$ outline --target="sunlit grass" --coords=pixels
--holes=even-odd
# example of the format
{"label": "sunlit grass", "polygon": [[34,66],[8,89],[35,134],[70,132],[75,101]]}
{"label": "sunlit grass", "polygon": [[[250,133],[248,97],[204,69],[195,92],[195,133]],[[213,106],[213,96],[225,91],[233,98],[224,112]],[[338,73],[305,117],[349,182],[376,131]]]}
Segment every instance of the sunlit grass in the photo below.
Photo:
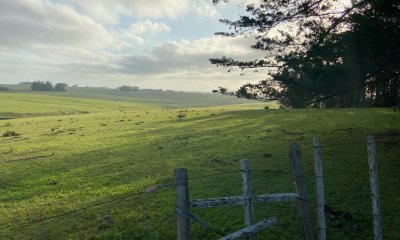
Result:
{"label": "sunlit grass", "polygon": [[[185,167],[189,169],[189,177],[194,177],[239,170],[239,159],[248,158],[253,169],[266,169],[272,172],[253,172],[254,191],[258,194],[294,191],[287,154],[287,143],[296,141],[301,143],[306,175],[311,195],[314,191],[313,180],[312,137],[317,136],[321,139],[326,177],[326,198],[329,205],[337,209],[350,212],[355,220],[342,223],[344,227],[336,228],[335,220],[328,220],[328,232],[331,239],[367,239],[372,237],[372,220],[370,206],[366,143],[367,134],[377,135],[378,156],[385,238],[396,239],[400,237],[399,230],[390,226],[399,223],[397,216],[400,211],[398,193],[400,167],[398,159],[399,149],[400,113],[387,109],[345,109],[265,110],[263,105],[249,105],[180,109],[163,109],[158,106],[100,100],[79,99],[64,101],[64,98],[23,94],[7,99],[0,94],[8,103],[0,102],[2,106],[10,108],[0,112],[10,112],[24,118],[0,121],[0,134],[7,131],[16,131],[21,135],[13,137],[0,137],[0,226],[39,219],[81,208],[99,202],[142,191],[151,185],[173,183],[172,173],[174,168]],[[162,191],[105,204],[62,217],[15,228],[0,229],[0,239],[175,239],[174,207],[174,191],[172,187]],[[262,233],[258,239],[301,239],[301,233],[295,204],[282,203],[256,207],[256,220],[274,216],[278,218],[279,225]],[[200,198],[239,195],[241,190],[240,172],[189,180],[191,198]],[[239,229],[243,223],[243,214],[241,206],[215,209],[197,209],[193,212],[214,227],[230,232]],[[192,234],[194,239],[212,239],[220,236],[193,223]],[[178,120],[178,110],[186,110],[184,120]],[[72,111],[89,111],[85,114],[78,113],[59,114]],[[31,112],[42,116],[28,117]],[[46,157],[27,159],[41,155]],[[352,229],[355,223],[359,229]]]}

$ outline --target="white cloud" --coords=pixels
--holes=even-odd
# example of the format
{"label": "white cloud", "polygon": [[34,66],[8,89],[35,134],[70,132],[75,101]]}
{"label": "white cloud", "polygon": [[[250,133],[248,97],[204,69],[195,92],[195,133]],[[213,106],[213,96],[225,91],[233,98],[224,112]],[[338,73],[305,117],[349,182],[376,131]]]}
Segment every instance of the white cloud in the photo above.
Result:
{"label": "white cloud", "polygon": [[154,22],[148,19],[146,20],[140,20],[130,26],[129,28],[113,32],[114,43],[112,47],[118,50],[128,49],[137,44],[141,45],[145,43],[147,38],[153,38],[157,34],[163,32],[168,32],[172,29],[166,24],[162,22]]}
{"label": "white cloud", "polygon": [[[29,55],[18,56],[10,52],[4,53],[6,57],[0,55],[3,61],[0,60],[0,72],[7,74],[0,75],[0,82],[10,75],[21,81],[26,81],[38,79],[82,84],[116,86],[130,81],[142,87],[184,90],[195,90],[208,91],[219,86],[236,87],[245,82],[261,80],[264,76],[254,73],[249,73],[241,78],[239,71],[228,74],[226,68],[217,68],[209,63],[209,57],[220,57],[224,55],[230,56],[240,59],[252,59],[256,57],[262,57],[262,53],[249,49],[250,39],[212,37],[189,41],[185,40],[174,42],[168,42],[155,46],[145,53],[133,55],[119,55],[103,51],[99,52],[90,51],[72,47],[66,48],[53,47],[49,48],[38,48],[31,50]],[[22,79],[22,67],[24,74],[29,74],[29,79]]]}
{"label": "white cloud", "polygon": [[215,69],[209,62],[209,58],[218,57],[225,55],[240,60],[250,60],[256,58],[260,58],[264,57],[263,53],[249,48],[253,38],[234,38],[213,37],[209,38],[205,38],[192,41],[183,40],[178,42],[167,42],[153,47],[150,51],[145,54],[132,56],[124,56],[120,58],[118,65],[122,66],[121,70],[128,74],[145,75],[154,75],[164,73],[192,71],[196,71],[203,74],[207,74],[206,70]]}
{"label": "white cloud", "polygon": [[103,47],[111,43],[113,39],[106,30],[101,26],[88,17],[78,14],[74,9],[62,4],[55,4],[48,1],[32,0],[0,0],[0,30],[3,34],[0,35],[0,45],[3,47],[29,47],[41,45],[60,45],[77,46],[90,48]]}
{"label": "white cloud", "polygon": [[[110,1],[102,0],[87,0],[83,1],[71,0],[59,0],[55,2],[44,0],[0,0],[0,31],[7,34],[0,35],[0,47],[36,47],[42,45],[54,45],[73,46],[85,48],[102,48],[111,47],[115,49],[129,48],[132,43],[142,44],[146,42],[144,35],[150,36],[162,32],[170,32],[172,28],[162,21],[151,19],[160,17],[179,18],[197,16],[201,18],[206,17],[214,17],[218,15],[216,8],[210,2],[202,0],[172,0],[168,1],[162,0],[133,1],[123,0]],[[107,26],[107,23],[117,24],[124,14],[135,18],[137,23],[131,24],[129,28]]]}
{"label": "white cloud", "polygon": [[168,32],[172,29],[169,26],[162,22],[152,22],[152,21],[147,19],[147,20],[142,21],[142,20],[135,23],[130,26],[129,31],[135,34],[139,34],[148,33],[151,35],[153,35],[160,32]]}
{"label": "white cloud", "polygon": [[163,17],[175,19],[183,15],[189,7],[189,1],[185,0],[148,0],[144,1],[140,0],[112,0],[114,1],[106,0],[62,0],[66,3],[72,3],[79,6],[82,10],[81,11],[90,16],[97,21],[110,24],[117,24],[121,15],[144,19],[149,18],[155,19],[156,18],[163,18]]}
{"label": "white cloud", "polygon": [[211,0],[144,0],[112,0],[114,1],[106,0],[59,0],[66,4],[74,5],[79,7],[83,13],[101,23],[114,25],[120,23],[121,16],[126,16],[133,17],[137,19],[158,19],[162,18],[177,19],[182,19],[183,17],[188,15],[192,17],[195,16],[201,18],[216,18],[220,17],[217,8],[213,5]]}
{"label": "white cloud", "polygon": [[196,14],[198,17],[203,18],[220,18],[221,16],[216,7],[211,3],[213,1],[203,0],[196,0],[192,5],[192,9]]}

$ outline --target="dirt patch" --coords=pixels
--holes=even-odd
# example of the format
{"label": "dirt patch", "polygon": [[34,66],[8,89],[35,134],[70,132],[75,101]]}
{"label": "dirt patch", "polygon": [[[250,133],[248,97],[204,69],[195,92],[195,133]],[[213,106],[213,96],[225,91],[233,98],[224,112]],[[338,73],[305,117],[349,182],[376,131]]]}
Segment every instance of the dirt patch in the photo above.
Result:
{"label": "dirt patch", "polygon": [[353,131],[354,129],[350,127],[349,128],[335,129],[330,132],[330,134],[331,134],[342,131],[347,132]]}
{"label": "dirt patch", "polygon": [[288,131],[285,129],[281,130],[281,132],[283,132],[284,134],[293,135],[297,135],[302,136],[306,133],[304,132],[298,132],[292,131]]}
{"label": "dirt patch", "polygon": [[20,134],[14,131],[7,131],[1,135],[4,137],[15,137],[20,135]]}
{"label": "dirt patch", "polygon": [[55,131],[55,129],[53,132],[53,129],[51,133],[45,133],[41,135],[44,136],[51,136],[61,134],[65,132],[62,130]]}
{"label": "dirt patch", "polygon": [[363,133],[368,134],[370,131],[371,130],[366,128],[360,127],[350,127],[346,128],[341,128],[333,129],[329,129],[325,131],[319,132],[322,134],[358,134]]}
{"label": "dirt patch", "polygon": [[268,153],[263,153],[263,157],[267,158],[271,158],[272,156],[272,154]]}
{"label": "dirt patch", "polygon": [[205,165],[222,166],[232,165],[232,163],[226,161],[213,157],[209,156],[207,159],[206,163],[200,164],[204,166]]}
{"label": "dirt patch", "polygon": [[392,129],[387,131],[374,134],[375,140],[380,142],[389,143],[399,143],[400,137],[400,129]]}

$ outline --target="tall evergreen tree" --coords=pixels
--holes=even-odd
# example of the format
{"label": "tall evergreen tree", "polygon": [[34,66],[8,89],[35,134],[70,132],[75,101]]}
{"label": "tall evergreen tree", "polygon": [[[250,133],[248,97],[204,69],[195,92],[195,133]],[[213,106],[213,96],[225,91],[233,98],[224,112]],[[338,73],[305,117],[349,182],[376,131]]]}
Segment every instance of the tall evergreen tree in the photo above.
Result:
{"label": "tall evergreen tree", "polygon": [[225,94],[236,94],[237,96],[262,100],[279,100],[285,105],[295,107],[302,107],[314,104],[327,106],[356,107],[369,105],[380,106],[390,106],[399,104],[399,70],[400,14],[400,3],[387,0],[375,0],[353,1],[351,5],[344,5],[343,1],[325,0],[292,1],[288,0],[275,1],[264,0],[257,5],[248,5],[246,9],[248,15],[241,16],[238,21],[220,20],[231,27],[232,32],[216,33],[228,37],[256,34],[256,43],[250,47],[267,52],[265,58],[246,61],[238,61],[225,57],[210,60],[212,64],[230,67],[238,67],[242,69],[265,68],[272,68],[276,69],[270,76],[256,84],[246,84],[236,91],[231,92],[223,88]]}

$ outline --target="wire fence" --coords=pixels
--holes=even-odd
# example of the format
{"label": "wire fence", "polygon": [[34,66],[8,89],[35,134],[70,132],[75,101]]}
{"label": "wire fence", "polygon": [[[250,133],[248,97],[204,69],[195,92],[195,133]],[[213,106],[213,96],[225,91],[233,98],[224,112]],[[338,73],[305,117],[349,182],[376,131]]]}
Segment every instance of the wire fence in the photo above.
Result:
{"label": "wire fence", "polygon": [[[347,233],[356,234],[364,230],[360,228],[368,226],[370,211],[364,208],[369,206],[370,194],[368,178],[368,169],[361,171],[355,165],[353,169],[349,169],[347,164],[343,169],[336,169],[332,171],[328,168],[324,168],[324,181],[326,192],[326,205],[325,210],[327,215],[328,229],[342,230]],[[157,235],[152,233],[158,228],[165,229],[175,227],[175,212],[160,217],[158,226],[153,226],[154,222],[150,218],[150,212],[158,208],[160,209],[165,207],[162,202],[165,198],[158,198],[150,199],[156,202],[152,208],[148,207],[149,202],[140,200],[140,197],[174,189],[175,185],[174,179],[169,179],[166,183],[148,186],[139,191],[95,202],[57,214],[50,214],[46,216],[28,220],[21,218],[17,220],[7,222],[0,224],[0,232],[11,229],[18,229],[30,225],[42,224],[47,221],[65,218],[80,212],[109,204],[128,200],[133,201],[139,206],[142,220],[148,239],[157,239]],[[195,227],[194,234],[200,239],[206,236],[211,231],[214,236],[222,236],[232,229],[222,224],[222,226],[210,225],[202,219],[209,216],[208,214],[200,215],[200,217],[193,215],[189,216],[202,228]],[[280,178],[289,183],[292,181],[293,173],[288,170],[275,169],[271,168],[255,168],[251,170],[256,181],[260,179],[269,180],[276,177]],[[188,176],[189,184],[196,184],[196,181],[208,182],[213,178],[224,177],[230,179],[235,175],[239,178],[241,170],[228,170],[226,171],[219,171],[214,173]],[[352,142],[328,144],[322,145],[320,149],[335,149],[339,146],[359,145],[365,147],[366,142]],[[354,181],[363,181],[355,186],[347,185],[346,181],[357,174],[363,177]],[[310,193],[314,191],[312,186],[315,185],[315,175],[309,173],[307,176]],[[232,188],[224,188],[224,193],[235,195],[234,185]],[[312,206],[317,205],[312,193],[308,200]],[[48,154],[29,157],[29,159],[45,157],[52,156]],[[20,161],[20,159],[15,159],[1,162],[0,163],[9,163]],[[324,160],[328,166],[333,159],[328,157]],[[360,158],[353,160],[357,162],[367,161],[366,159]],[[237,220],[233,220],[234,224],[239,224]],[[281,147],[287,147],[287,145],[277,145]],[[267,184],[260,186],[268,188]],[[204,188],[199,190],[204,193]],[[171,194],[169,198],[174,198]],[[267,208],[269,212],[272,208]],[[355,187],[359,190],[354,191]],[[377,141],[378,144],[383,142]],[[386,139],[383,143],[387,143]],[[171,204],[170,200],[167,204]]]}

